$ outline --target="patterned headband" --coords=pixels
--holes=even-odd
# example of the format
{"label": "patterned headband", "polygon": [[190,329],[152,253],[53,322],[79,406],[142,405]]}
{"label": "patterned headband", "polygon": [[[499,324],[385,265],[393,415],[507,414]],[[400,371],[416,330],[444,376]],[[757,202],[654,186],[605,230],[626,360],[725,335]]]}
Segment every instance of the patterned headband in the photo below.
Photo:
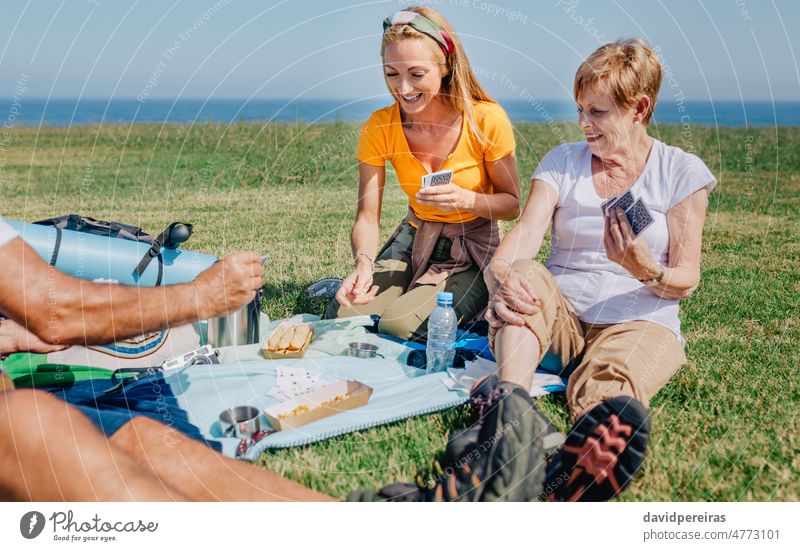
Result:
{"label": "patterned headband", "polygon": [[454,45],[448,33],[432,20],[418,13],[411,11],[398,11],[391,16],[391,18],[386,18],[383,22],[384,34],[394,25],[408,25],[419,32],[424,34],[435,40],[442,50],[446,58],[454,51]]}

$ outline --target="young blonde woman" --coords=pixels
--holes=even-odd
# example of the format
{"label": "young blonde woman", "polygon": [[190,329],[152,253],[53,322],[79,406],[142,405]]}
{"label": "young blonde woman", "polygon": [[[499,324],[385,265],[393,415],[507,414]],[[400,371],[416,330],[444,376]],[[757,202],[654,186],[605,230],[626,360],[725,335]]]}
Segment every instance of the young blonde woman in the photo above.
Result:
{"label": "young blonde woman", "polygon": [[[385,19],[381,50],[385,80],[395,103],[374,113],[364,125],[358,147],[359,187],[357,213],[351,236],[354,267],[327,310],[326,318],[371,314],[381,316],[379,331],[406,339],[423,340],[427,334],[427,320],[435,306],[437,291],[452,291],[459,321],[467,321],[484,310],[489,296],[481,274],[501,240],[498,220],[513,220],[520,212],[519,187],[514,154],[515,144],[511,125],[503,109],[488,96],[473,74],[462,46],[449,23],[435,9],[414,6]],[[408,196],[409,212],[387,243],[379,249],[380,217],[387,161],[393,166],[402,189]],[[442,170],[453,171],[451,184],[422,188],[422,176]]]}

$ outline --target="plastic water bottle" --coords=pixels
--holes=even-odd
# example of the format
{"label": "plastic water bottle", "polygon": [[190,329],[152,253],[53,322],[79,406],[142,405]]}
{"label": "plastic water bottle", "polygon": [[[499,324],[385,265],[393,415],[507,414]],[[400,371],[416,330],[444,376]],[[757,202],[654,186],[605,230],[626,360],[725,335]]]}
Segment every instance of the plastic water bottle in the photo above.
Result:
{"label": "plastic water bottle", "polygon": [[437,297],[437,306],[433,311],[428,322],[427,359],[426,372],[429,374],[443,371],[452,366],[455,353],[454,344],[456,340],[457,326],[457,318],[456,313],[452,306],[453,302],[453,294],[449,292],[438,292]]}

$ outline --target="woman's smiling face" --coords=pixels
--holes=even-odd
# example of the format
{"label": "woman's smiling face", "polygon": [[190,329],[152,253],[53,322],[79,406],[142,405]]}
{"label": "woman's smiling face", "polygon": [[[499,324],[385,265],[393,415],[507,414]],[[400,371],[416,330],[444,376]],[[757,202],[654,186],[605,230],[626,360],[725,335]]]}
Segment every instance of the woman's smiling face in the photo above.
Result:
{"label": "woman's smiling face", "polygon": [[407,114],[417,114],[423,112],[432,102],[437,100],[439,96],[443,74],[441,66],[429,47],[423,40],[410,38],[406,38],[387,45],[384,50],[384,72],[387,85],[391,93]]}
{"label": "woman's smiling face", "polygon": [[577,100],[579,125],[584,134],[591,151],[596,156],[601,158],[616,154],[630,149],[631,139],[636,112],[634,108],[628,108],[618,105],[604,83],[599,82],[593,86],[587,86],[581,93]]}

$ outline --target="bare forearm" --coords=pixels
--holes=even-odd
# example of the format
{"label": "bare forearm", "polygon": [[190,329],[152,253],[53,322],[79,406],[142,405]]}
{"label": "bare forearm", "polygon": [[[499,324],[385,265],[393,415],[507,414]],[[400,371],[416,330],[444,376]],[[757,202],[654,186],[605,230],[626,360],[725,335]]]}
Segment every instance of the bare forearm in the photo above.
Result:
{"label": "bare forearm", "polygon": [[543,240],[543,235],[521,223],[514,227],[503,239],[496,251],[492,261],[484,274],[487,283],[492,284],[504,271],[509,269],[511,263],[518,260],[530,259],[536,256]]}
{"label": "bare forearm", "polygon": [[521,223],[510,230],[503,239],[495,253],[494,258],[500,258],[511,262],[522,259],[531,259],[537,255],[542,243],[544,235],[540,232],[536,231]]}
{"label": "bare forearm", "polygon": [[173,327],[225,314],[251,301],[262,284],[262,271],[258,254],[252,251],[230,254],[197,276],[192,283],[164,287],[144,288],[88,282],[67,275],[47,265],[33,249],[18,237],[0,249],[0,264],[3,268],[3,284],[0,288],[0,311],[46,343],[55,344],[96,344],[105,343],[168,327]]}
{"label": "bare forearm", "polygon": [[362,218],[357,218],[353,226],[351,233],[351,246],[354,259],[360,254],[366,255],[369,258],[374,261],[378,250],[379,242],[379,223],[373,220]]}
{"label": "bare forearm", "polygon": [[207,317],[204,302],[197,284],[186,284],[152,288],[144,288],[102,284],[64,278],[63,285],[54,287],[46,308],[45,325],[40,322],[35,332],[47,342],[62,344],[102,344],[169,327],[176,327]]}
{"label": "bare forearm", "polygon": [[490,194],[474,193],[474,197],[473,204],[466,210],[483,218],[494,220],[514,220],[519,216],[520,210],[519,199],[510,193],[496,193]]}
{"label": "bare forearm", "polygon": [[698,272],[694,268],[678,266],[674,267],[663,267],[656,264],[649,267],[640,279],[652,279],[657,278],[663,268],[664,274],[660,283],[648,288],[659,297],[670,300],[680,300],[688,298],[699,285],[700,277]]}

